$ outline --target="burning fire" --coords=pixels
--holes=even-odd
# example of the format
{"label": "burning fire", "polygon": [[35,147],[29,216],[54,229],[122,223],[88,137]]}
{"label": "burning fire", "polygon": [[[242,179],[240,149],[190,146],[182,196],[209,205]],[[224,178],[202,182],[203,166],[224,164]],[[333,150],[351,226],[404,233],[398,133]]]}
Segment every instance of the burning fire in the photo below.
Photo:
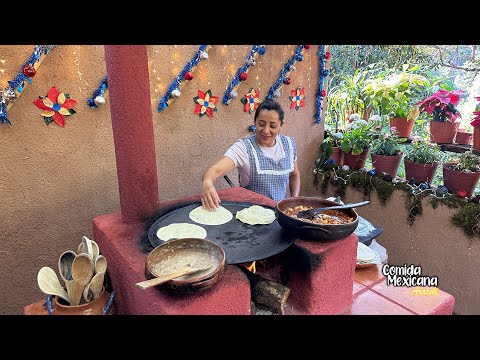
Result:
{"label": "burning fire", "polygon": [[253,261],[251,265],[245,268],[247,268],[247,270],[249,270],[251,272],[256,273],[256,261]]}

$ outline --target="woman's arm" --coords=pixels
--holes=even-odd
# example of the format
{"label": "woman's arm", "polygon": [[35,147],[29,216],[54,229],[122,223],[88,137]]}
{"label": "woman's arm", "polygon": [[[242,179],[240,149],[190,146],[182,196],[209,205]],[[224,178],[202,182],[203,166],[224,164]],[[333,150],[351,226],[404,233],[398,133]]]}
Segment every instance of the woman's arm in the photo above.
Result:
{"label": "woman's arm", "polygon": [[300,179],[300,175],[297,164],[297,160],[294,163],[294,169],[289,175],[289,184],[290,194],[293,198],[299,196],[300,190],[300,183],[301,183]]}
{"label": "woman's arm", "polygon": [[207,209],[211,211],[216,210],[220,205],[221,201],[214,186],[214,182],[215,182],[217,178],[224,175],[235,168],[235,164],[233,160],[227,156],[223,156],[222,158],[215,163],[205,171],[202,177],[202,189],[201,198],[202,206]]}

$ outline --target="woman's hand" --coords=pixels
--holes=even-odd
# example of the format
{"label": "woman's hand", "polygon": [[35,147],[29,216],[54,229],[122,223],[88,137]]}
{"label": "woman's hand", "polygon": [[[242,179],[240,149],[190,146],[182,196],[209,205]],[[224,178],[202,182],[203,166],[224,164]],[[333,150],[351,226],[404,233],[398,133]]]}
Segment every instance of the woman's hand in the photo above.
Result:
{"label": "woman's hand", "polygon": [[221,200],[220,199],[214,186],[212,181],[210,180],[204,180],[202,183],[202,189],[201,200],[203,208],[205,208],[210,211],[213,211],[217,209],[220,205]]}

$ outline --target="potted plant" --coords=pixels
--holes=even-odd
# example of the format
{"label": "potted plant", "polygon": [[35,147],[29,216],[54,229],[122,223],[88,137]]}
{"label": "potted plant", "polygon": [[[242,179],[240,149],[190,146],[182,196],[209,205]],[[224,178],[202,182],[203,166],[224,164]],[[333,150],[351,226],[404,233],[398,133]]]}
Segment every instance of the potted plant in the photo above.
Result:
{"label": "potted plant", "polygon": [[339,166],[343,166],[343,153],[341,149],[341,141],[343,138],[343,133],[339,131],[333,133],[331,130],[327,129],[324,134],[324,138],[320,146],[320,157],[317,162],[317,166],[322,167],[326,160],[331,159],[334,161],[335,165]]}
{"label": "potted plant", "polygon": [[399,165],[403,155],[401,151],[395,127],[391,127],[390,131],[379,135],[373,142],[370,154],[372,159],[372,164],[377,173],[381,173],[383,172],[389,174],[392,178],[396,176]]}
{"label": "potted plant", "polygon": [[443,164],[443,177],[444,185],[451,191],[457,193],[461,191],[465,191],[465,195],[469,198],[472,196],[480,175],[480,157],[476,155],[471,150],[461,154],[456,162],[447,162]]}
{"label": "potted plant", "polygon": [[344,154],[344,159],[343,163],[353,169],[359,169],[364,167],[370,146],[371,140],[371,124],[367,123],[367,121],[360,119],[360,115],[357,113],[349,115],[353,122],[346,124],[346,130],[341,141],[341,148]]}
{"label": "potted plant", "polygon": [[412,118],[416,118],[420,114],[425,111],[429,115],[433,116],[430,122],[430,140],[437,143],[452,143],[458,127],[460,123],[461,114],[456,107],[463,93],[463,90],[450,90],[441,89],[416,104],[420,106],[411,114]]}
{"label": "potted plant", "polygon": [[[480,102],[476,105],[475,111],[472,113],[475,115],[472,120],[470,124],[472,125],[474,130],[473,135],[473,149],[475,149],[480,150]],[[480,101],[480,96],[475,98],[478,101]]]}
{"label": "potted plant", "polygon": [[440,160],[439,150],[438,146],[427,141],[413,141],[409,149],[406,151],[404,159],[405,176],[407,181],[413,178],[419,183],[427,182],[428,184],[432,183],[434,177]]}
{"label": "potted plant", "polygon": [[415,122],[414,118],[408,116],[417,100],[416,97],[429,83],[428,79],[422,75],[410,73],[420,67],[417,65],[409,69],[409,64],[404,64],[401,73],[391,73],[387,75],[380,75],[378,78],[366,81],[364,90],[370,97],[372,102],[381,114],[390,117],[390,127],[396,127],[398,137],[406,138],[410,137]]}

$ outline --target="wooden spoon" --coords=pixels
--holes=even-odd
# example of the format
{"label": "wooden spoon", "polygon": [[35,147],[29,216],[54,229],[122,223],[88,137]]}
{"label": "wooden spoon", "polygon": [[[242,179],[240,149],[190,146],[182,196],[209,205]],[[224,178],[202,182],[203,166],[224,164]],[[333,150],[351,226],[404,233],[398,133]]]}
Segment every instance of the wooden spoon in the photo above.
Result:
{"label": "wooden spoon", "polygon": [[63,253],[60,256],[58,261],[58,265],[59,273],[61,277],[64,281],[72,280],[72,264],[77,254],[74,251],[68,250]]}
{"label": "wooden spoon", "polygon": [[73,281],[71,291],[70,300],[70,304],[75,306],[79,304],[85,287],[90,281],[92,277],[94,270],[94,266],[92,261],[89,255],[83,253],[77,255],[74,260],[72,264],[72,273]]}
{"label": "wooden spoon", "polygon": [[85,288],[83,292],[83,296],[84,300],[88,302],[92,300],[97,298],[100,294],[103,288],[104,278],[105,273],[104,272],[100,272],[100,273],[95,274],[89,283]]}
{"label": "wooden spoon", "polygon": [[99,255],[95,260],[95,272],[97,273],[101,273],[101,272],[105,273],[107,269],[107,260],[103,255]]}
{"label": "wooden spoon", "polygon": [[39,287],[42,292],[48,295],[55,295],[60,297],[70,303],[69,297],[67,293],[61,285],[59,280],[55,272],[52,268],[48,267],[42,267],[39,271],[37,275],[37,282]]}
{"label": "wooden spoon", "polygon": [[154,286],[159,285],[173,279],[187,274],[191,274],[205,270],[211,269],[211,264],[207,267],[200,268],[190,267],[185,267],[179,270],[163,276],[151,279],[134,284],[142,289],[146,289]]}

